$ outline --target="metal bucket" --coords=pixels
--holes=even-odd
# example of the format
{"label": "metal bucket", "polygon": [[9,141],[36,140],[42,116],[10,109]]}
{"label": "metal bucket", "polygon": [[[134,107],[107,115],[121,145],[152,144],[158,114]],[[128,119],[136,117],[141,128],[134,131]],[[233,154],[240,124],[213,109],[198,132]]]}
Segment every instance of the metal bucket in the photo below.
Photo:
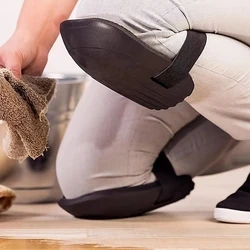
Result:
{"label": "metal bucket", "polygon": [[29,159],[20,164],[15,162],[10,171],[0,182],[16,191],[17,196],[16,203],[31,203],[54,202],[61,198],[62,195],[57,180],[55,166],[57,153],[65,131],[75,109],[84,91],[86,77],[83,75],[78,76],[74,75],[51,74],[47,74],[46,77],[50,77],[56,79],[58,83],[56,94],[49,106],[49,110],[47,116],[50,122],[51,128],[50,127],[49,147],[48,151],[43,156],[35,160]]}

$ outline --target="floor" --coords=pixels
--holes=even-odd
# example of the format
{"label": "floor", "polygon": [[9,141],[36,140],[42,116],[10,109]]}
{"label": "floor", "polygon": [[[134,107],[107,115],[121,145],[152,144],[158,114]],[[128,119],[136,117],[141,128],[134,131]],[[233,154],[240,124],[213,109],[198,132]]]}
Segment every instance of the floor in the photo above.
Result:
{"label": "floor", "polygon": [[215,176],[197,178],[195,191],[189,197],[183,201],[142,217],[123,220],[103,221],[89,221],[76,219],[67,214],[63,211],[55,204],[24,206],[26,205],[16,205],[7,213],[0,216],[0,250],[24,249],[27,250],[43,249],[64,250],[87,249],[156,249],[197,249],[201,250],[210,249],[250,249],[250,225],[237,225],[218,223],[213,219],[213,209],[217,202],[226,197],[243,183],[250,170],[249,166],[247,168]]}

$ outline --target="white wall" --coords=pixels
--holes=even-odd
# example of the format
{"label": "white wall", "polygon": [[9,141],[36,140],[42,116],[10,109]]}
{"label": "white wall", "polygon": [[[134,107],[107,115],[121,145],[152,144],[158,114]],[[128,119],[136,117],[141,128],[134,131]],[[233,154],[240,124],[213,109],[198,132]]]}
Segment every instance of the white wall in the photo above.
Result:
{"label": "white wall", "polygon": [[[74,62],[68,54],[66,50],[60,37],[56,41],[55,45],[52,49],[49,57],[49,61],[45,70],[45,72],[68,73],[82,73],[82,71]],[[0,0],[2,4],[0,8],[0,45],[4,43],[11,35],[14,31],[19,12],[23,1],[21,0]],[[75,14],[75,10],[72,14],[73,18]],[[38,2],[43,0],[37,0]]]}

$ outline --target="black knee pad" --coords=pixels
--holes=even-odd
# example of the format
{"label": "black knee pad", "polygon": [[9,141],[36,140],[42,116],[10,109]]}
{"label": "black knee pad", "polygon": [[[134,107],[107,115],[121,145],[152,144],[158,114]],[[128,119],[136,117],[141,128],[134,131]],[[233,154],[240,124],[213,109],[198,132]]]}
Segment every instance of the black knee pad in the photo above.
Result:
{"label": "black knee pad", "polygon": [[61,34],[66,47],[73,60],[90,76],[109,88],[141,105],[151,109],[165,109],[172,107],[181,102],[192,93],[194,86],[193,80],[189,74],[190,71],[204,49],[206,42],[206,34],[193,31],[188,31],[186,40],[178,55],[172,61],[161,54],[155,51],[144,43],[128,30],[117,24],[103,19],[82,19],[66,21],[61,24]]}
{"label": "black knee pad", "polygon": [[85,195],[76,199],[68,200],[64,197],[59,203],[60,206],[69,213],[78,218],[91,219],[111,219],[124,218],[138,216],[156,209],[178,201],[186,197],[194,188],[194,184],[190,176],[176,176],[176,175],[170,163],[163,152],[161,153],[154,165],[153,171],[157,179],[157,181],[153,183],[134,187],[129,187],[106,190]]}

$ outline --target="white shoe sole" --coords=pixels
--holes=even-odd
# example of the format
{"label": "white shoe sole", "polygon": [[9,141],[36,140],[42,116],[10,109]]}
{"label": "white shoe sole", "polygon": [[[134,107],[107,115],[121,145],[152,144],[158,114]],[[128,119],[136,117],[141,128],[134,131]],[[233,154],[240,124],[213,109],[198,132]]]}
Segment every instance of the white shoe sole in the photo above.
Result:
{"label": "white shoe sole", "polygon": [[218,221],[229,223],[240,224],[250,224],[250,212],[239,211],[237,210],[227,209],[219,208],[215,208],[214,213],[214,218]]}

